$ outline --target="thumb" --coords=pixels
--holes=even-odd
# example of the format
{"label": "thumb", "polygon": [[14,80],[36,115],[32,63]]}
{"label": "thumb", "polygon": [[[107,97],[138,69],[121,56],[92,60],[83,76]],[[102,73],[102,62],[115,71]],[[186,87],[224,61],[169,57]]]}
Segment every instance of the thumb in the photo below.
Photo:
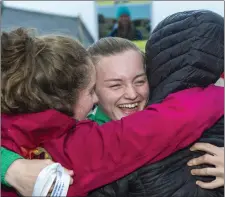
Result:
{"label": "thumb", "polygon": [[65,172],[69,174],[71,176],[75,175],[73,174],[75,173],[71,170],[67,170],[69,169],[64,168]]}
{"label": "thumb", "polygon": [[73,183],[73,178],[70,178],[70,185],[74,184]]}

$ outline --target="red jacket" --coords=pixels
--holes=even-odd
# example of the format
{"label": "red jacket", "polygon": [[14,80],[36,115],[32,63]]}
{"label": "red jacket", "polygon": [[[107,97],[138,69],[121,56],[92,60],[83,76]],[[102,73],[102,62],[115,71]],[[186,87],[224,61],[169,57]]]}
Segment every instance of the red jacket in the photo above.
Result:
{"label": "red jacket", "polygon": [[[85,196],[88,192],[118,179],[130,173],[143,165],[161,160],[178,150],[188,146],[200,137],[204,130],[212,126],[224,113],[224,89],[220,87],[211,86],[205,89],[199,88],[193,88],[169,95],[161,104],[156,104],[149,106],[144,110],[124,118],[119,121],[113,121],[100,126],[93,122],[88,120],[77,122],[72,118],[53,110],[48,110],[40,113],[13,115],[2,115],[2,130],[1,134],[3,146],[24,156],[35,158],[30,154],[36,147],[43,147],[50,154],[54,161],[58,162],[68,169],[73,169],[75,173],[73,185],[69,189],[68,196]],[[2,188],[3,195],[8,195]]]}

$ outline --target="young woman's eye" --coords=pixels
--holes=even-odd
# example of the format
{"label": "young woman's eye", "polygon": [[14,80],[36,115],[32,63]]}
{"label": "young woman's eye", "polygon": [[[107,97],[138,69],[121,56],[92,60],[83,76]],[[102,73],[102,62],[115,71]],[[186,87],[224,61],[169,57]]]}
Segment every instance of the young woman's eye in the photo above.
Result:
{"label": "young woman's eye", "polygon": [[140,80],[135,83],[138,85],[142,85],[147,81],[143,80]]}
{"label": "young woman's eye", "polygon": [[121,85],[119,84],[115,84],[110,86],[109,87],[113,89],[117,89],[121,87]]}

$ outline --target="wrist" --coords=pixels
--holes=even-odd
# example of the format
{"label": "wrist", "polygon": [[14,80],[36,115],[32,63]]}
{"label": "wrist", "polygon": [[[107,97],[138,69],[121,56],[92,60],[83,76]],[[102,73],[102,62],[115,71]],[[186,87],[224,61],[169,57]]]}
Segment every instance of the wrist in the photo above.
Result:
{"label": "wrist", "polygon": [[19,179],[21,167],[23,164],[24,159],[23,158],[19,158],[13,162],[9,167],[5,175],[5,182],[10,186],[11,186],[16,189],[17,188],[17,184]]}

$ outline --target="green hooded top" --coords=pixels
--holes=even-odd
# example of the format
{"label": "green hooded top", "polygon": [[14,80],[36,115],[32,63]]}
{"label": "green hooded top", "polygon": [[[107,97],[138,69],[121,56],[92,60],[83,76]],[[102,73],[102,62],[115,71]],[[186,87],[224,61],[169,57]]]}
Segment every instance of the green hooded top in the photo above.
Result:
{"label": "green hooded top", "polygon": [[111,121],[111,119],[103,112],[101,108],[97,106],[91,113],[89,113],[87,117],[89,117],[87,118],[96,122],[100,125],[101,125],[107,122]]}

